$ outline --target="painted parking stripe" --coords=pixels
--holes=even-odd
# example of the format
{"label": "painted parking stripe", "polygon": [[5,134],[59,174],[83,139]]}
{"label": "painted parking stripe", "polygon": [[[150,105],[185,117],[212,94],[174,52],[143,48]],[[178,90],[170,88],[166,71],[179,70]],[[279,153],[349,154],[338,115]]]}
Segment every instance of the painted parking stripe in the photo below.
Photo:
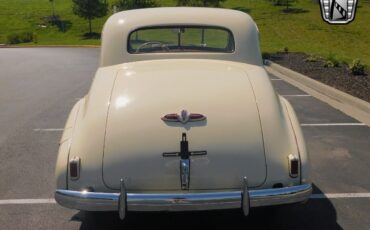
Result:
{"label": "painted parking stripe", "polygon": [[318,123],[314,124],[301,124],[301,126],[366,126],[366,124],[362,123]]}
{"label": "painted parking stripe", "polygon": [[18,204],[54,204],[56,203],[55,199],[9,199],[7,200],[0,200],[0,205]]}
{"label": "painted parking stripe", "polygon": [[269,80],[273,81],[282,81],[284,79],[275,78],[273,78]]}
{"label": "painted parking stripe", "polygon": [[330,193],[326,194],[312,194],[310,198],[311,199],[328,199],[345,198],[370,198],[370,193]]}
{"label": "painted parking stripe", "polygon": [[50,128],[48,129],[33,129],[33,131],[38,132],[53,132],[58,131],[62,131],[65,129],[59,128]]}
{"label": "painted parking stripe", "polygon": [[[361,198],[370,198],[370,193],[328,193],[324,194],[312,194],[309,199],[340,199]],[[0,205],[4,205],[23,204],[56,204],[56,201],[53,199],[9,199],[5,200],[0,200]]]}

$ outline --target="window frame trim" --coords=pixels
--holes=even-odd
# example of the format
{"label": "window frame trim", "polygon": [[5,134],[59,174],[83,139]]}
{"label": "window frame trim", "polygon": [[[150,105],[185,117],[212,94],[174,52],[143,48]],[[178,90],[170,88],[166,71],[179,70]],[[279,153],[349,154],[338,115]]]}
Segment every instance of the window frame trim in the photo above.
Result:
{"label": "window frame trim", "polygon": [[[194,53],[221,54],[230,54],[235,53],[236,47],[235,39],[234,35],[231,30],[225,27],[220,26],[208,25],[203,25],[181,24],[171,24],[169,25],[163,25],[145,26],[137,28],[129,32],[126,41],[127,39],[126,46],[126,52],[133,55],[144,54],[189,54]],[[223,30],[229,34],[229,38],[233,39],[232,40],[232,45],[233,45],[231,50],[223,52],[219,52],[215,51],[213,52],[209,51],[191,52],[171,52],[167,53],[161,52],[151,52],[143,53],[145,52],[138,53],[130,51],[130,38],[132,34],[140,30],[147,29],[160,29],[173,28],[176,27],[183,27],[196,28],[203,29],[201,28],[211,29],[219,29]]]}

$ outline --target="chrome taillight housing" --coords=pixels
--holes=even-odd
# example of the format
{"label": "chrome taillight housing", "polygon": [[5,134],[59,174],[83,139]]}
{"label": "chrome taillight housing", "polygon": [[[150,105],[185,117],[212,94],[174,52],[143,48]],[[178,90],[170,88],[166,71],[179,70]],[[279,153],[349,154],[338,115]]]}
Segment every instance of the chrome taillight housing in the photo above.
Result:
{"label": "chrome taillight housing", "polygon": [[299,173],[300,164],[298,156],[296,156],[292,154],[291,153],[288,157],[288,161],[289,173],[290,177],[294,178],[298,177]]}
{"label": "chrome taillight housing", "polygon": [[69,162],[69,169],[70,179],[73,180],[78,180],[80,176],[80,161],[81,161],[79,157],[73,157]]}

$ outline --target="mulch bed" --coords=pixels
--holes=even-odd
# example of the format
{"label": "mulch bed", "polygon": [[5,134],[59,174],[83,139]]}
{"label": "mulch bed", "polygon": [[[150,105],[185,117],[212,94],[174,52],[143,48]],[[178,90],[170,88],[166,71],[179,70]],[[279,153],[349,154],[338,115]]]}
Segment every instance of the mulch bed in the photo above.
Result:
{"label": "mulch bed", "polygon": [[303,53],[277,53],[270,56],[267,58],[276,63],[312,78],[337,89],[345,92],[368,102],[370,102],[370,77],[368,72],[365,76],[362,75],[358,76],[352,75],[350,71],[346,65],[342,64],[338,67],[324,67],[325,61],[323,60],[319,60],[314,62],[310,62],[306,60],[309,56]]}

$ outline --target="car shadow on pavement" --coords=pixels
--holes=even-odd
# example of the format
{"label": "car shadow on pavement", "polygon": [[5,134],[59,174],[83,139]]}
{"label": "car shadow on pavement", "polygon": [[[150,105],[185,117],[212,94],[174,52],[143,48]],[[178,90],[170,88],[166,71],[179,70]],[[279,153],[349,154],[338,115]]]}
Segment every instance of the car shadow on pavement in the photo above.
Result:
{"label": "car shadow on pavement", "polygon": [[[170,212],[159,212],[161,213],[152,212],[146,213],[130,212],[124,221],[119,220],[117,212],[95,213],[81,211],[72,217],[72,221],[81,221],[80,229],[154,229],[159,229],[163,230],[168,229],[215,229],[246,229],[246,227],[254,229],[342,229],[337,222],[337,215],[334,207],[329,199],[310,199],[307,203],[272,207],[256,208],[252,209],[248,217],[244,217],[241,210],[217,211],[193,212],[180,212],[176,213]],[[314,193],[322,193],[317,187],[314,187]]]}

